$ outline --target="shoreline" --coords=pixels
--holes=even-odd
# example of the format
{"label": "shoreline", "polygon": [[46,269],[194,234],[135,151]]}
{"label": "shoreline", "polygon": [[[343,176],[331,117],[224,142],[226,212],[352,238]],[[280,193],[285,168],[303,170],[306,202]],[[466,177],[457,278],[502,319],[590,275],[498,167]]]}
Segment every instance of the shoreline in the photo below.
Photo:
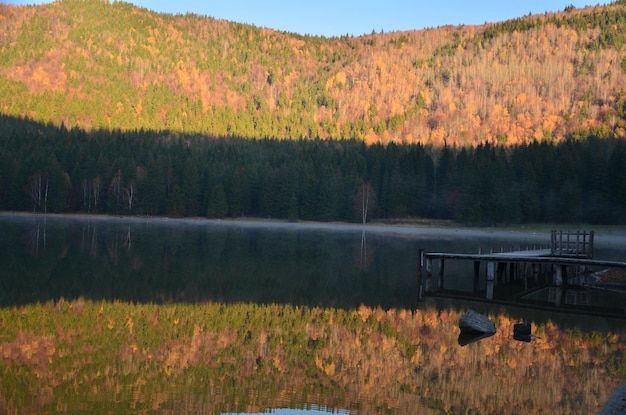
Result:
{"label": "shoreline", "polygon": [[[326,222],[304,221],[290,222],[283,219],[249,217],[220,219],[212,219],[201,217],[185,217],[175,218],[163,216],[131,216],[100,214],[76,213],[40,213],[12,211],[0,211],[0,217],[8,217],[33,218],[39,217],[62,218],[74,220],[115,221],[123,221],[137,223],[160,223],[167,224],[236,226],[242,228],[252,229],[312,231],[364,232],[415,239],[432,236],[455,237],[488,237],[536,239],[549,244],[551,230],[559,227],[542,224],[530,225],[516,225],[497,227],[479,227],[467,226],[450,222],[433,221],[397,222],[392,223],[378,222],[371,222],[366,224],[343,222]],[[596,242],[626,245],[626,228],[616,226],[617,230],[604,225],[595,227],[589,226],[595,232]],[[566,226],[560,227],[564,229],[578,229],[582,227]]]}

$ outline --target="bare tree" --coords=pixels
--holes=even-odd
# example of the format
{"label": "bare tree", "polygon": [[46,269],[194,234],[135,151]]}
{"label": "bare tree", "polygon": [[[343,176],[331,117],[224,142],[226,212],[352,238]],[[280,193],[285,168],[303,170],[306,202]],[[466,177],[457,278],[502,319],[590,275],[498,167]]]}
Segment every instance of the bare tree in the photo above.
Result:
{"label": "bare tree", "polygon": [[96,176],[96,177],[92,179],[92,184],[91,188],[93,199],[93,206],[96,211],[97,209],[98,203],[100,196],[102,184],[102,181],[100,176]]}
{"label": "bare tree", "polygon": [[132,210],[134,201],[136,196],[135,195],[136,191],[134,183],[131,180],[125,189],[125,193],[127,204],[127,206],[128,210]]}
{"label": "bare tree", "polygon": [[368,215],[373,212],[376,206],[376,195],[372,185],[369,183],[363,183],[358,187],[355,199],[355,211],[361,218],[363,225],[367,222]]}
{"label": "bare tree", "polygon": [[33,202],[33,210],[41,209],[43,204],[44,213],[48,212],[47,211],[47,204],[49,185],[49,181],[47,176],[43,178],[41,173],[37,172],[29,178],[26,190],[28,194]]}
{"label": "bare tree", "polygon": [[48,196],[49,184],[49,180],[47,176],[46,177],[45,181],[44,194],[44,213],[47,213],[47,204]]}

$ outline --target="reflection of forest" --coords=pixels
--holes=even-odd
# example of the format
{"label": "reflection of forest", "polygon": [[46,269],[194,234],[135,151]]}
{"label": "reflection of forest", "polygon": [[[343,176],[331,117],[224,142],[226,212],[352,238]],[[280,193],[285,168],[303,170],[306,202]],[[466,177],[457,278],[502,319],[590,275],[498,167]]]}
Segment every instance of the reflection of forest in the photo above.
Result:
{"label": "reflection of forest", "polygon": [[412,242],[378,235],[366,236],[364,231],[343,232],[297,231],[257,229],[241,229],[235,226],[201,225],[182,222],[122,220],[84,217],[76,218],[50,218],[45,224],[38,215],[6,219],[0,225],[7,235],[6,242],[0,250],[0,260],[14,271],[6,277],[4,296],[0,296],[0,305],[11,305],[68,298],[83,298],[148,302],[181,301],[199,302],[208,301],[269,303],[277,302],[313,306],[356,307],[361,303],[386,307],[410,306],[415,303],[415,270],[417,260]]}
{"label": "reflection of forest", "polygon": [[[499,308],[485,310],[498,327],[498,334],[461,348],[458,343],[458,318],[465,308],[457,302],[415,305],[415,273],[417,244],[460,251],[467,249],[461,238],[417,242],[373,234],[243,230],[235,227],[174,226],[151,222],[48,219],[45,225],[29,218],[4,228],[0,259],[5,273],[0,281],[0,413],[54,413],[59,406],[84,413],[94,408],[108,408],[110,412],[133,408],[156,412],[258,412],[270,407],[299,407],[306,403],[349,409],[359,414],[470,413],[536,413],[585,414],[597,412],[616,384],[626,381],[626,332],[621,321],[561,317],[551,313]],[[522,320],[533,321],[533,333],[541,337],[527,344],[513,340],[513,324]],[[472,246],[486,241],[470,240]]]}
{"label": "reflection of forest", "polygon": [[349,409],[357,414],[474,413],[531,413],[588,414],[597,412],[610,395],[612,388],[626,379],[626,330],[603,327],[603,331],[586,331],[575,326],[563,326],[554,320],[533,321],[533,332],[541,337],[528,343],[512,340],[513,326],[520,319],[505,311],[488,314],[499,330],[495,336],[462,347],[457,344],[459,317],[464,310],[428,304],[417,310],[371,308],[339,309],[282,305],[223,304],[219,303],[158,305],[78,300],[0,309],[0,409],[7,413],[54,413],[60,406],[71,412],[105,408],[111,412],[132,408],[150,413],[182,413],[261,412],[266,408],[312,404]]}

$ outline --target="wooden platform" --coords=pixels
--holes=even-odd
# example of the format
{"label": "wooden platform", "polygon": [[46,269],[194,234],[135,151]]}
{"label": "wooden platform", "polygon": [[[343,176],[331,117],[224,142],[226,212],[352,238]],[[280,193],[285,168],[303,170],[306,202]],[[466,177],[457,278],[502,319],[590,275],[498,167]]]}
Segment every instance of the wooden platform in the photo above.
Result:
{"label": "wooden platform", "polygon": [[[473,261],[473,274],[469,272],[468,279],[473,277],[474,285],[479,283],[481,269],[486,269],[486,299],[493,299],[494,286],[502,280],[515,280],[524,279],[524,285],[530,279],[546,281],[560,292],[564,292],[560,287],[567,286],[571,279],[577,278],[591,268],[613,268],[626,269],[626,262],[597,259],[593,259],[593,244],[594,232],[578,231],[574,232],[552,231],[550,243],[548,248],[520,250],[486,254],[480,253],[476,254],[435,252],[426,252],[420,250],[418,277],[418,299],[422,301],[424,293],[443,286],[446,262],[453,261]],[[433,261],[438,261],[438,274],[433,281]],[[563,299],[556,298],[557,306]]]}
{"label": "wooden platform", "polygon": [[532,251],[517,251],[504,253],[484,254],[467,254],[445,253],[423,253],[425,261],[436,259],[443,260],[449,259],[454,260],[467,260],[491,262],[512,262],[563,265],[595,266],[604,267],[626,268],[626,262],[613,261],[607,260],[596,260],[592,259],[554,256],[550,255],[550,250],[534,250]]}

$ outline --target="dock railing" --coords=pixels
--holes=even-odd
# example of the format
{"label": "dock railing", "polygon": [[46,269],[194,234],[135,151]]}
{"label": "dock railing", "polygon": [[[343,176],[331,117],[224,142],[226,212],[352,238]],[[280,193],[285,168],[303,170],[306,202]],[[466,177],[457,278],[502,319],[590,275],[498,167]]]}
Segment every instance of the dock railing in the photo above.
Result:
{"label": "dock railing", "polygon": [[593,258],[594,232],[580,231],[573,232],[552,230],[551,233],[551,256],[581,258]]}

